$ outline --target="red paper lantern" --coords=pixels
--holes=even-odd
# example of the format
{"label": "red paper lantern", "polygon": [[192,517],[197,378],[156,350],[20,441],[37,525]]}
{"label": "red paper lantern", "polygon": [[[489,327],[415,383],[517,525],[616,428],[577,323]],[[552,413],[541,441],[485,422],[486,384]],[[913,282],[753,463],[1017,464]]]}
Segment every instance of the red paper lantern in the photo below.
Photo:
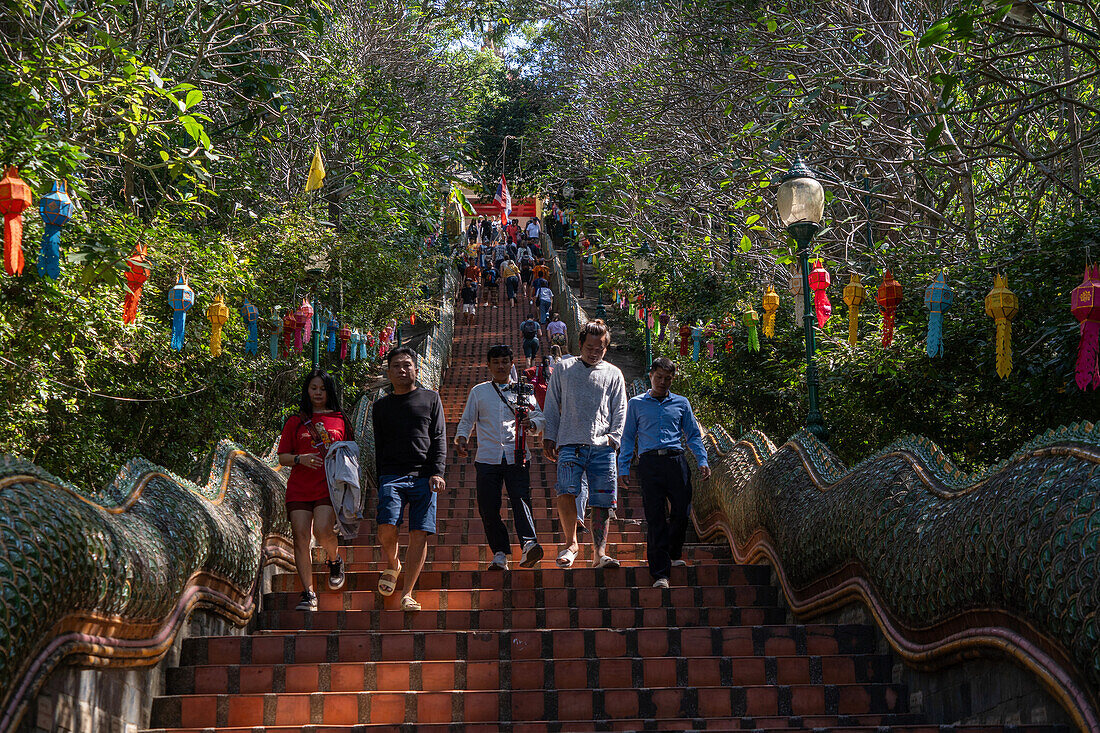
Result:
{"label": "red paper lantern", "polygon": [[902,299],[902,288],[900,284],[894,277],[891,270],[887,269],[883,277],[883,281],[876,294],[876,300],[884,317],[882,337],[882,347],[889,347],[892,342],[896,310]]}
{"label": "red paper lantern", "polygon": [[16,166],[10,166],[0,182],[0,212],[4,218],[4,265],[7,275],[21,275],[24,267],[24,258],[21,244],[23,228],[22,212],[33,203],[30,187],[20,178]]}
{"label": "red paper lantern", "polygon": [[815,297],[815,313],[819,328],[823,328],[825,324],[831,315],[832,308],[826,292],[831,283],[831,276],[824,267],[822,262],[819,258],[815,263],[813,268],[809,274],[809,282]]}
{"label": "red paper lantern", "polygon": [[1076,366],[1076,384],[1081,390],[1100,389],[1100,264],[1086,269],[1083,282],[1071,292],[1071,308],[1074,315],[1080,323],[1080,338]]}
{"label": "red paper lantern", "polygon": [[128,259],[129,269],[125,274],[127,282],[127,292],[124,299],[123,318],[123,323],[130,324],[135,323],[137,310],[141,295],[142,288],[148,277],[146,253],[147,249],[145,245],[138,245],[132,255]]}

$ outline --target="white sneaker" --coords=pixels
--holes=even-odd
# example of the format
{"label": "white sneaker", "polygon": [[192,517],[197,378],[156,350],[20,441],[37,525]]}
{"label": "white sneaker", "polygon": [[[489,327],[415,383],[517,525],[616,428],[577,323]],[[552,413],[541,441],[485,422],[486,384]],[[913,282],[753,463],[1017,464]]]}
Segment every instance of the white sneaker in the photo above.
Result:
{"label": "white sneaker", "polygon": [[497,552],[489,566],[489,570],[508,570],[508,559],[506,554],[502,552]]}
{"label": "white sneaker", "polygon": [[682,559],[672,560],[671,565],[673,567],[690,567],[687,561]]}
{"label": "white sneaker", "polygon": [[544,551],[540,544],[535,540],[531,540],[524,544],[522,551],[521,567],[528,568],[535,566],[544,557]]}
{"label": "white sneaker", "polygon": [[654,582],[653,587],[655,588],[668,589],[670,586],[668,578],[659,578]]}

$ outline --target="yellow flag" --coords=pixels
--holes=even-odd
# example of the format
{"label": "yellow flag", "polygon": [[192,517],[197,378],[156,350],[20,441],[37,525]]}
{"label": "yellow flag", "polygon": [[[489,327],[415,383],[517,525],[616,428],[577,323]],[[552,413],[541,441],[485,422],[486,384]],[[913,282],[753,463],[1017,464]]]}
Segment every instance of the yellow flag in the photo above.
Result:
{"label": "yellow flag", "polygon": [[325,171],[319,148],[317,144],[311,164],[305,188],[306,192],[317,190],[322,187]]}

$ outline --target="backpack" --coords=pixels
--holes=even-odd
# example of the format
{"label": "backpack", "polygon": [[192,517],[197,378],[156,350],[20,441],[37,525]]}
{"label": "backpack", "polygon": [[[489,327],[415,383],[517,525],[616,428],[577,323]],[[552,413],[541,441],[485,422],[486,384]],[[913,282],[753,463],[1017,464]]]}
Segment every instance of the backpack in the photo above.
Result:
{"label": "backpack", "polygon": [[521,333],[525,338],[530,339],[536,337],[539,329],[538,324],[531,320],[527,320],[521,324]]}

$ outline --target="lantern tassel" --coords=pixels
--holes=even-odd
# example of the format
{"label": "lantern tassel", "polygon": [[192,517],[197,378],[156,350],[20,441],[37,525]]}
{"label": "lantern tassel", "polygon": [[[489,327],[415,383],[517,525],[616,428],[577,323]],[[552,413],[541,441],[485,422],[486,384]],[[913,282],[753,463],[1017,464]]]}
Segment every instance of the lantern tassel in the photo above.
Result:
{"label": "lantern tassel", "polygon": [[171,348],[175,350],[181,350],[183,346],[186,318],[186,311],[178,310],[173,313],[173,320],[171,344]]}
{"label": "lantern tassel", "polygon": [[888,347],[891,345],[893,336],[895,316],[892,312],[884,314],[882,337],[882,347]]}
{"label": "lantern tassel", "polygon": [[62,227],[51,224],[45,224],[45,230],[42,237],[37,265],[39,277],[48,277],[56,280],[60,274],[60,244]]}
{"label": "lantern tassel", "polygon": [[929,314],[929,324],[926,342],[926,349],[927,355],[931,358],[943,355],[944,351],[942,340],[942,312],[934,311]]}
{"label": "lantern tassel", "polygon": [[763,319],[763,328],[765,336],[769,338],[774,338],[774,330],[776,317],[774,312],[765,312]]}
{"label": "lantern tassel", "polygon": [[222,329],[221,324],[216,321],[211,322],[210,343],[209,341],[211,356],[215,357],[220,356],[222,352],[221,343]]}
{"label": "lantern tassel", "polygon": [[347,357],[348,347],[348,341],[341,338],[340,351],[340,359],[344,361]]}
{"label": "lantern tassel", "polygon": [[1004,379],[1008,377],[1013,368],[1011,339],[1012,333],[1012,322],[1006,318],[996,320],[997,331],[996,338],[996,360],[997,372],[1000,378]]}
{"label": "lantern tassel", "polygon": [[815,291],[815,312],[817,321],[819,328],[823,328],[830,317],[832,312],[832,305],[824,289],[819,289]]}
{"label": "lantern tassel", "polygon": [[334,352],[336,348],[337,333],[338,327],[334,326],[335,322],[330,322],[328,331],[326,347],[328,352]]}
{"label": "lantern tassel", "polygon": [[254,321],[248,324],[249,334],[246,343],[246,352],[255,355],[258,351],[258,332],[257,323]]}
{"label": "lantern tassel", "polygon": [[143,285],[139,284],[131,288],[128,288],[124,299],[123,320],[123,324],[131,324],[135,322]]}
{"label": "lantern tassel", "polygon": [[21,275],[24,268],[24,257],[22,248],[23,218],[21,213],[5,213],[4,218],[4,262],[6,274],[14,276]]}
{"label": "lantern tassel", "polygon": [[859,311],[858,307],[853,305],[849,307],[849,331],[848,342],[851,347],[857,345],[858,339],[858,317]]}
{"label": "lantern tassel", "polygon": [[1100,321],[1086,320],[1080,323],[1080,338],[1076,368],[1076,384],[1082,391],[1100,388],[1100,334]]}
{"label": "lantern tassel", "polygon": [[748,330],[748,342],[750,350],[755,351],[760,351],[760,347],[757,330],[756,326],[750,326]]}

